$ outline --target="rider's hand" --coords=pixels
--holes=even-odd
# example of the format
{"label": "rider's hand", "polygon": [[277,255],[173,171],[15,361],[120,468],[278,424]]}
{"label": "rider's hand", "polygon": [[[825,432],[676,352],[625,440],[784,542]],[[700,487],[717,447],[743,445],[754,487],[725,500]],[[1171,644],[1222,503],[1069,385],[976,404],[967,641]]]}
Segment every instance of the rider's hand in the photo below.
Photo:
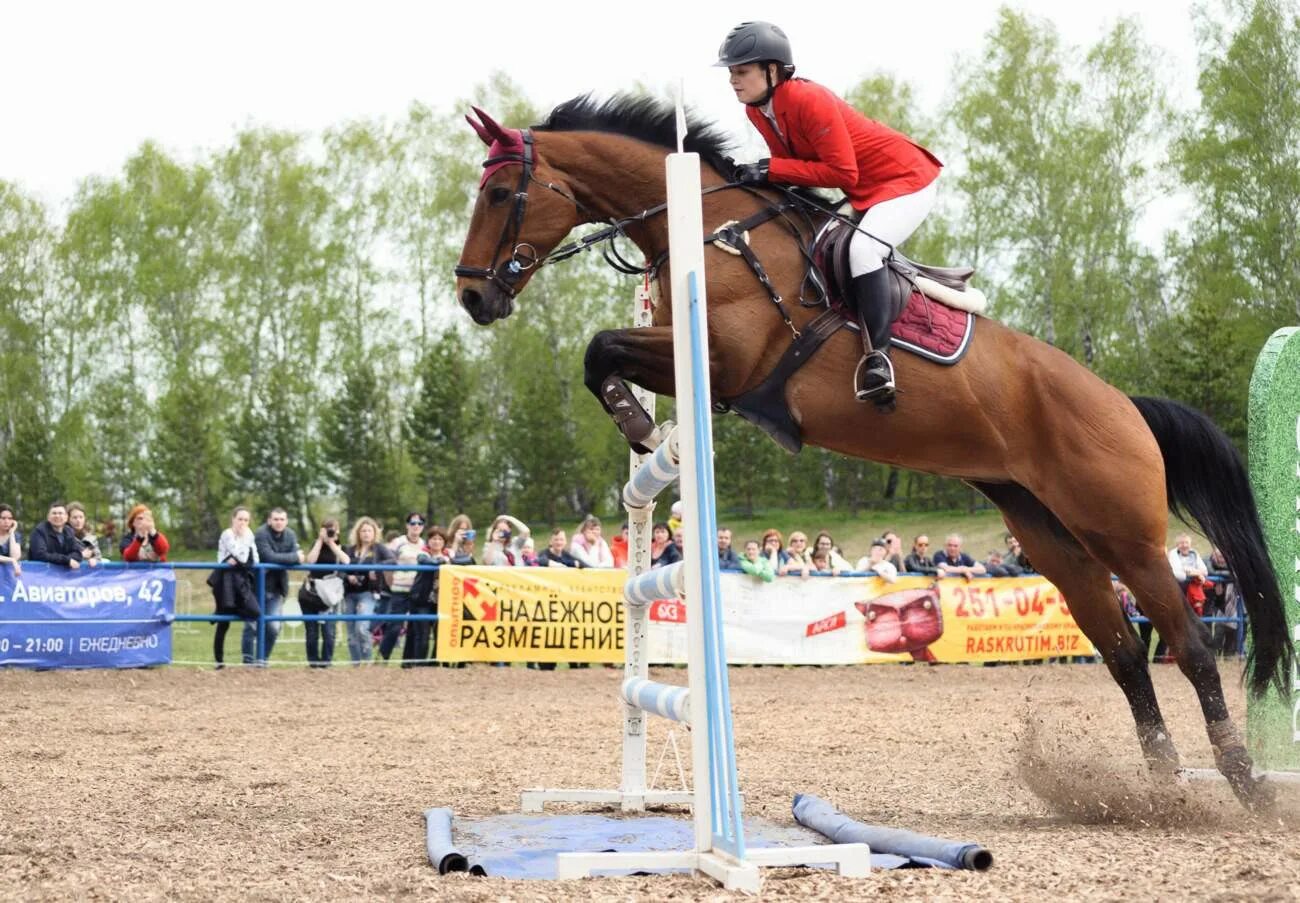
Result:
{"label": "rider's hand", "polygon": [[759,185],[768,183],[770,159],[765,158],[753,163],[738,164],[736,171],[736,181],[745,184]]}

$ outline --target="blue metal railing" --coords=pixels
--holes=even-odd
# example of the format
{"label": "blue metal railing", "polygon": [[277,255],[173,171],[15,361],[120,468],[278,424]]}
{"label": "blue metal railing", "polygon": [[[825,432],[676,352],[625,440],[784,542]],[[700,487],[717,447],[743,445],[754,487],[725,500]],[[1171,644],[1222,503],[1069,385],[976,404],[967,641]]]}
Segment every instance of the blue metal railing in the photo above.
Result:
{"label": "blue metal railing", "polygon": [[[309,564],[287,565],[260,563],[252,566],[257,574],[256,589],[259,612],[257,631],[256,661],[265,661],[266,624],[272,622],[287,622],[420,621],[437,622],[438,614],[380,613],[350,615],[335,613],[312,615],[305,614],[265,615],[265,592],[266,574],[271,571],[342,572],[372,572],[397,571],[438,572],[442,565],[358,564]],[[176,570],[225,570],[233,566],[215,562],[113,562],[103,562],[102,567],[123,569],[167,567]],[[1244,655],[1247,623],[1245,608],[1239,603],[1237,616],[1201,616],[1200,620],[1208,625],[1226,624],[1236,627],[1236,655]],[[177,614],[174,619],[178,622],[213,623],[243,621],[238,615],[206,614]],[[872,571],[845,571],[836,575],[828,571],[812,571],[811,577],[863,577],[878,576]],[[1127,619],[1134,624],[1150,623],[1149,619],[1140,614]],[[1233,581],[1212,574],[1206,582],[1210,584]],[[935,575],[900,572],[899,576],[935,577]],[[737,569],[723,568],[723,573],[743,573]],[[970,579],[1001,579],[984,575]],[[1025,574],[1030,577],[1042,577],[1037,574]]]}

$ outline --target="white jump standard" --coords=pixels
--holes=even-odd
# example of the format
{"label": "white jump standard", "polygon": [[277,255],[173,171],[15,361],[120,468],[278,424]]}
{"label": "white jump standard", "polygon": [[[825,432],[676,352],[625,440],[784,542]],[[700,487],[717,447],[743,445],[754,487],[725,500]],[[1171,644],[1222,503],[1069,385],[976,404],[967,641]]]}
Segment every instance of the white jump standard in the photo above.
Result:
{"label": "white jump standard", "polygon": [[[735,759],[715,536],[716,524],[707,329],[704,292],[702,206],[699,156],[680,152],[667,157],[669,248],[671,258],[675,381],[681,424],[665,435],[655,452],[634,472],[623,492],[630,522],[625,679],[621,694],[627,710],[624,737],[624,787],[619,791],[542,791],[525,794],[524,809],[539,808],[547,800],[620,803],[624,809],[642,808],[662,794],[683,795],[677,791],[649,792],[645,787],[643,716],[647,711],[688,724],[692,733],[694,849],[680,851],[567,853],[557,856],[557,877],[576,878],[611,870],[688,869],[714,877],[727,889],[757,892],[761,885],[760,866],[833,865],[845,876],[867,876],[871,856],[866,844],[815,845],[791,848],[746,849]],[[683,596],[687,604],[688,688],[648,681],[645,648],[648,605],[656,599]],[[685,535],[684,561],[678,566],[649,573],[648,533],[655,497],[671,484],[679,471]]]}

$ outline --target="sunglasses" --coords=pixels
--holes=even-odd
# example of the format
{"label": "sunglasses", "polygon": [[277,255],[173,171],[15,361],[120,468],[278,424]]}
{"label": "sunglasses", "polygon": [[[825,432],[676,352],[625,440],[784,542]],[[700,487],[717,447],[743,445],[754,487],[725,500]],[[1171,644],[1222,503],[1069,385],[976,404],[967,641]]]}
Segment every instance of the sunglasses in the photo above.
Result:
{"label": "sunglasses", "polygon": [[411,520],[407,521],[407,526],[421,526],[425,525],[425,521],[421,520]]}

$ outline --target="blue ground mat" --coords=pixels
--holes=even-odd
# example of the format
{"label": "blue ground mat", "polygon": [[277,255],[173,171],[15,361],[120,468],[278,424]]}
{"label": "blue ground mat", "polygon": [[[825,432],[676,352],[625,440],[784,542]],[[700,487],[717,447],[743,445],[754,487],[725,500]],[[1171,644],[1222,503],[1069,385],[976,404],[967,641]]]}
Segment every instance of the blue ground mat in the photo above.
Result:
{"label": "blue ground mat", "polygon": [[[430,809],[426,813],[426,844],[431,864],[443,871],[471,869],[483,875],[521,879],[556,879],[556,855],[563,852],[642,851],[686,850],[694,846],[693,826],[691,820],[664,816],[618,817],[594,814],[512,814],[473,818],[454,818],[450,809]],[[917,856],[901,855],[882,846],[872,845],[872,868],[888,869],[937,865],[955,868],[944,857],[958,859],[973,846],[887,829],[877,829],[900,837],[915,838],[923,843]],[[744,821],[746,843],[750,848],[804,846],[827,842],[826,836],[799,825],[780,825],[753,818]],[[805,815],[811,811],[813,821],[828,817],[841,833],[854,827],[871,828],[847,819],[813,796],[796,797]],[[670,869],[644,870],[622,869],[600,873],[610,875],[678,871]]]}

